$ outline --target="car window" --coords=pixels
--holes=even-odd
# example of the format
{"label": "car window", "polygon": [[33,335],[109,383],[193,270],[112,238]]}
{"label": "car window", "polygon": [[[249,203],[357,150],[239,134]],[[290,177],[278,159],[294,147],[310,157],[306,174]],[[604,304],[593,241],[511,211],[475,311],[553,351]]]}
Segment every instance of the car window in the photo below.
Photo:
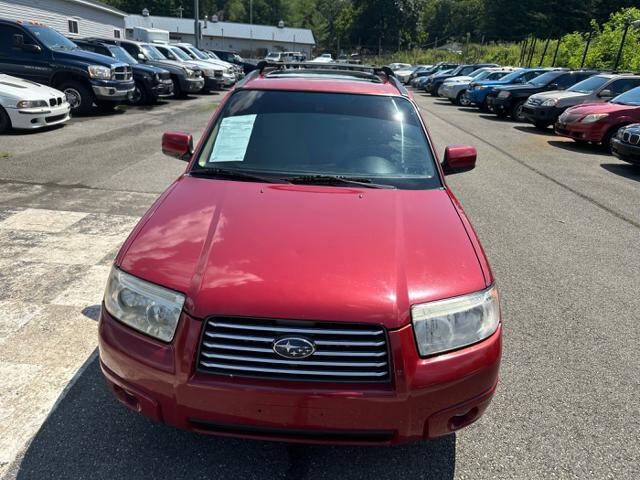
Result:
{"label": "car window", "polygon": [[464,76],[462,75],[467,75],[475,70],[475,67],[471,66],[463,68],[460,72],[459,75]]}
{"label": "car window", "polygon": [[605,88],[611,91],[614,96],[619,95],[623,93],[640,85],[640,79],[628,78],[613,81],[607,86]]}
{"label": "car window", "polygon": [[611,100],[611,103],[618,104],[634,106],[640,106],[640,87],[636,87],[618,96]]}
{"label": "car window", "polygon": [[539,87],[543,87],[551,83],[555,83],[558,81],[560,73],[556,72],[548,72],[537,76],[530,80],[528,83],[534,86]]}
{"label": "car window", "polygon": [[137,58],[138,52],[139,54],[138,48],[136,45],[127,43],[122,43],[121,45],[129,54],[135,58]]}
{"label": "car window", "polygon": [[[281,176],[294,175],[340,175],[384,179],[384,183],[409,188],[434,188],[440,185],[436,172],[435,162],[416,109],[406,98],[396,97],[330,93],[240,90],[231,97],[216,120],[194,168],[210,168],[221,167]],[[285,142],[282,133],[286,132]]]}
{"label": "car window", "polygon": [[149,45],[142,45],[140,46],[146,56],[154,60],[165,60],[166,58],[155,46]]}
{"label": "car window", "polygon": [[133,65],[138,63],[127,51],[120,47],[115,45],[109,47],[110,54],[119,61]]}
{"label": "car window", "polygon": [[24,34],[24,32],[16,27],[4,25],[0,27],[0,52],[7,53],[11,53],[13,49],[12,45],[12,41],[13,35],[18,34],[22,34],[26,43],[27,39],[27,35]]}
{"label": "car window", "polygon": [[[78,47],[74,43],[50,27],[44,26],[27,26],[26,29],[43,44],[49,48],[56,50],[72,50]],[[25,34],[24,43],[29,43],[30,41]]]}
{"label": "car window", "polygon": [[525,72],[523,76],[522,77],[523,82],[526,82],[535,78],[539,76],[545,72],[537,71],[528,71],[530,72]]}
{"label": "car window", "polygon": [[610,78],[599,76],[593,76],[576,84],[569,88],[568,91],[582,93],[592,93],[606,83]]}
{"label": "car window", "polygon": [[563,75],[556,79],[555,83],[561,88],[565,89],[573,85],[584,78],[579,74],[572,73],[568,73]]}

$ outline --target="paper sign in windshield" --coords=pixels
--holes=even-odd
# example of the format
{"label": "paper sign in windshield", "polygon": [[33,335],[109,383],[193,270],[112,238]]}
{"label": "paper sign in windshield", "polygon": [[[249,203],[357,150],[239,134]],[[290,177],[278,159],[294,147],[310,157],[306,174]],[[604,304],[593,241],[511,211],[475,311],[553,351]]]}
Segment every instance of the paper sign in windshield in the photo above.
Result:
{"label": "paper sign in windshield", "polygon": [[256,117],[256,114],[239,116],[227,117],[222,120],[209,162],[239,162],[243,161],[247,150]]}

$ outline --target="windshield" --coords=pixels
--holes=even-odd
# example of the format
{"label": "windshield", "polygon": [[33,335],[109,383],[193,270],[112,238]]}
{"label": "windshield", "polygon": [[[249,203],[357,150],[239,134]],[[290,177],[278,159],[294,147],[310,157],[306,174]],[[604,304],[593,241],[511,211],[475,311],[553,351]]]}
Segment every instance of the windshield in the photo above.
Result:
{"label": "windshield", "polygon": [[282,178],[304,175],[338,175],[378,180],[402,188],[435,188],[440,186],[433,157],[418,115],[412,104],[404,98],[367,95],[303,92],[240,90],[232,96],[217,119],[193,169],[227,168]]}
{"label": "windshield", "polygon": [[[486,71],[479,73],[473,80],[478,81],[486,79],[496,79],[500,78],[506,74],[505,72],[499,72]],[[499,76],[495,76],[496,73],[501,73],[503,74]]]}
{"label": "windshield", "polygon": [[569,91],[583,93],[590,93],[596,90],[610,79],[606,77],[594,76],[582,81],[577,83],[571,87],[567,89]]}
{"label": "windshield", "polygon": [[77,48],[77,45],[51,28],[46,26],[25,26],[31,34],[32,33],[42,44],[51,49],[61,49],[72,50]]}
{"label": "windshield", "polygon": [[183,50],[177,47],[167,47],[167,49],[180,59],[184,61],[187,61],[192,60],[190,56],[186,54]]}
{"label": "windshield", "polygon": [[479,76],[487,72],[488,71],[482,68],[481,68],[475,70],[469,74],[467,75],[470,77],[475,78],[479,78]]}
{"label": "windshield", "polygon": [[200,59],[207,60],[210,58],[211,57],[209,57],[200,51],[195,48],[186,47],[186,49],[198,58]]}
{"label": "windshield", "polygon": [[117,46],[108,46],[109,49],[117,60],[132,65],[138,63],[128,52],[121,47]]}
{"label": "windshield", "polygon": [[518,78],[524,74],[524,72],[522,71],[515,71],[508,74],[501,78],[501,81],[509,82],[510,81]]}
{"label": "windshield", "polygon": [[635,106],[640,106],[640,86],[630,90],[616,97],[609,102],[611,103],[624,105]]}
{"label": "windshield", "polygon": [[566,72],[548,72],[543,74],[536,77],[528,82],[527,83],[533,86],[538,87],[542,87],[546,86],[555,80],[560,76]]}
{"label": "windshield", "polygon": [[154,60],[166,60],[166,58],[161,52],[151,45],[146,44],[148,45],[141,45],[141,48],[147,57]]}

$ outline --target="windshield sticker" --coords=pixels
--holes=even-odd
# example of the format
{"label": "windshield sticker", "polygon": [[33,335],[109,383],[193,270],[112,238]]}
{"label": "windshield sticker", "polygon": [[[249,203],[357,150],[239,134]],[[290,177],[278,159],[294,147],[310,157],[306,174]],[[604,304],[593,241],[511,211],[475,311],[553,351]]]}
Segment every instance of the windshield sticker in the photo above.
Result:
{"label": "windshield sticker", "polygon": [[257,114],[248,115],[229,117],[223,119],[220,125],[218,133],[209,162],[243,162],[248,146]]}

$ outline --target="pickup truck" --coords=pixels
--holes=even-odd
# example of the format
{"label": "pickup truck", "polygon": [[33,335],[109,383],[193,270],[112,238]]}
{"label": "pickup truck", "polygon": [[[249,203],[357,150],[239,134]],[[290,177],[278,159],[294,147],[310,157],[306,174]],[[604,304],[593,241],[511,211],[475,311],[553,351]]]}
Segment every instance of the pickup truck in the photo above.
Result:
{"label": "pickup truck", "polygon": [[78,49],[76,45],[55,30],[39,22],[0,20],[0,72],[53,87],[64,92],[73,114],[87,114],[95,103],[98,107],[109,109],[126,100],[133,94],[135,86],[131,67],[112,58]]}

